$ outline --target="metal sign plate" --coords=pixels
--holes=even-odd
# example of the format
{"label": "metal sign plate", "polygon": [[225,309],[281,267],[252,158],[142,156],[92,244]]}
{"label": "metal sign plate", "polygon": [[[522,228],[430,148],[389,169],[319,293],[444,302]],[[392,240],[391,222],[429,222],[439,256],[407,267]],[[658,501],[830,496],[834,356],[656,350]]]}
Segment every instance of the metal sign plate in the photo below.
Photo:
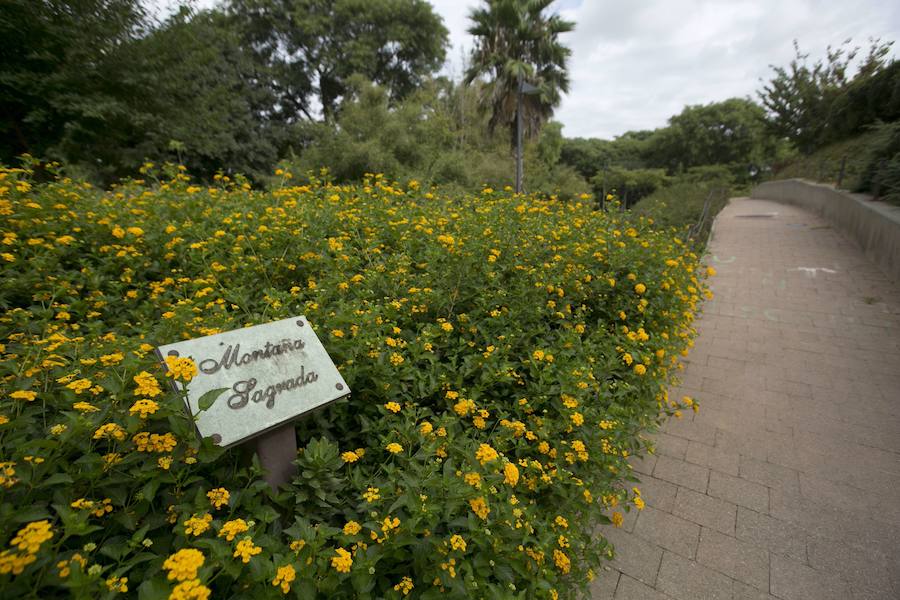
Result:
{"label": "metal sign plate", "polygon": [[[305,317],[301,316],[161,346],[156,350],[161,360],[168,356],[191,357],[197,366],[198,373],[187,385],[188,408],[193,415],[197,415],[196,424],[201,437],[212,437],[215,444],[229,446],[246,440],[331,402],[350,395],[349,388]],[[206,411],[200,411],[199,400],[208,392],[217,397]]]}

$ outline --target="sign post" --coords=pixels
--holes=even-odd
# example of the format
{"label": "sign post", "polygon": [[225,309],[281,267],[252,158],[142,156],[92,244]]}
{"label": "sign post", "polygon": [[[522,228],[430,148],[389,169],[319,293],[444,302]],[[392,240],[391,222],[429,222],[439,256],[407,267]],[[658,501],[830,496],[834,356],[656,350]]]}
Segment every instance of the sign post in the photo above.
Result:
{"label": "sign post", "polygon": [[[291,421],[311,411],[349,395],[350,390],[305,317],[301,316],[161,346],[156,351],[163,363],[167,357],[191,357],[199,372],[186,386],[186,408],[194,418],[200,437],[210,437],[215,444],[226,447],[253,440],[261,463],[266,470],[266,480],[273,489],[290,480],[296,470],[293,464],[297,453],[296,434]],[[184,392],[185,384],[176,384]]]}

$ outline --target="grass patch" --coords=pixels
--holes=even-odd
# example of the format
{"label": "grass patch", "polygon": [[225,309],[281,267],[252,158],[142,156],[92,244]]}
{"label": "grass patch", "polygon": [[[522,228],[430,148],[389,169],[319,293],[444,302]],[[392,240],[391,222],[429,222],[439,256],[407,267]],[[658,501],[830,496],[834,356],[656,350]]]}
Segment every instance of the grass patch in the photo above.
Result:
{"label": "grass patch", "polygon": [[842,161],[846,156],[845,173],[839,189],[853,190],[857,188],[869,162],[869,150],[878,138],[877,132],[869,131],[858,136],[828,145],[807,156],[802,156],[777,169],[773,179],[784,179],[799,178],[836,185],[840,171]]}

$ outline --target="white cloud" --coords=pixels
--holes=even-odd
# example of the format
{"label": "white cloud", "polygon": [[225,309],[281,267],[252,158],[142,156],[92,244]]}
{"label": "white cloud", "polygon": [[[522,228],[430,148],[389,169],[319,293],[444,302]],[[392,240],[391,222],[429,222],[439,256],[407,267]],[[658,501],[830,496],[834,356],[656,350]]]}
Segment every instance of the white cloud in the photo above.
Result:
{"label": "white cloud", "polygon": [[[869,37],[900,41],[900,4],[878,0],[843,1],[839,0],[645,0],[633,2],[608,2],[600,0],[560,0],[553,5],[563,16],[576,22],[576,31],[561,38],[573,51],[570,63],[571,90],[555,114],[569,137],[613,137],[627,131],[660,127],[687,104],[704,104],[733,97],[752,97],[771,73],[769,65],[787,65],[793,57],[792,41],[797,38],[803,51],[810,53],[812,59],[824,56],[825,48],[852,37],[855,44],[866,46]],[[458,77],[461,72],[459,48],[471,49],[472,38],[466,32],[468,14],[477,1],[431,0],[450,31],[452,48],[445,71]]]}

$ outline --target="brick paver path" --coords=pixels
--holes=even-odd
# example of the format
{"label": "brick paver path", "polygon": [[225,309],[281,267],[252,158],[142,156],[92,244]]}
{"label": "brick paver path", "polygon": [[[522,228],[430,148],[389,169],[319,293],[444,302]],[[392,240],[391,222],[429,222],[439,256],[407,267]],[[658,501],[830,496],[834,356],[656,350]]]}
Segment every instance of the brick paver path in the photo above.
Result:
{"label": "brick paver path", "polygon": [[697,397],[701,413],[670,422],[656,438],[657,452],[634,463],[647,506],[642,513],[630,512],[621,529],[604,528],[603,532],[617,547],[617,557],[593,584],[593,599],[640,600],[828,600],[899,599],[900,595],[900,287],[880,272],[857,247],[816,216],[789,205],[738,198],[718,216],[707,259],[719,272],[710,282],[716,298],[705,305],[696,345],[688,357],[681,388],[669,393]]}

